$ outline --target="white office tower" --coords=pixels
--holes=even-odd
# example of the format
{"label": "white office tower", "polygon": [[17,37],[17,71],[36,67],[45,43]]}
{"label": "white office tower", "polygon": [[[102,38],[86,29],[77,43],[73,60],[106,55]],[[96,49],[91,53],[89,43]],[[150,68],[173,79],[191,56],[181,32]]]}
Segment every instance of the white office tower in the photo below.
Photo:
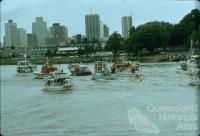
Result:
{"label": "white office tower", "polygon": [[22,47],[27,47],[27,35],[26,30],[22,28],[18,28],[19,42],[19,46]]}
{"label": "white office tower", "polygon": [[5,23],[5,46],[10,47],[19,47],[19,39],[18,35],[17,24],[12,21],[13,20],[8,20],[8,23]]}
{"label": "white office tower", "polygon": [[36,17],[35,20],[36,21],[32,23],[32,33],[36,35],[37,36],[38,44],[40,47],[44,47],[45,45],[45,41],[48,35],[47,27],[47,23],[45,21],[44,22],[42,17],[41,17]]}
{"label": "white office tower", "polygon": [[132,17],[130,16],[126,16],[122,17],[122,36],[123,38],[127,38],[129,34],[129,31],[132,26]]}
{"label": "white office tower", "polygon": [[100,18],[98,14],[88,14],[90,15],[85,15],[85,25],[86,37],[90,39],[93,39],[100,40]]}

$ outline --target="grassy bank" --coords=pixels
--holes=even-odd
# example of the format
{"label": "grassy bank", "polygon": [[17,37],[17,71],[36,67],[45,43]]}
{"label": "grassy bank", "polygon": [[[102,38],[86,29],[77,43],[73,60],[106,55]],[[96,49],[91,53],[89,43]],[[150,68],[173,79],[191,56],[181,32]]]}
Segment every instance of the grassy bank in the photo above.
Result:
{"label": "grassy bank", "polygon": [[[159,62],[172,61],[176,61],[187,60],[187,58],[188,52],[184,51],[186,52],[169,52],[162,55],[158,55],[140,56],[120,56],[123,58],[127,60],[133,61],[148,62]],[[99,56],[79,56],[74,57],[50,57],[49,59],[50,63],[56,64],[60,64],[77,63],[81,63],[79,62],[85,63],[89,63],[97,61],[104,61],[111,62],[118,57],[109,56],[105,57]],[[23,60],[23,57],[22,59],[16,58],[1,58],[1,60],[0,64],[3,65],[16,65],[19,60]],[[37,58],[27,59],[30,60],[32,63],[37,64],[44,64],[46,61],[46,57],[40,57],[42,58]]]}

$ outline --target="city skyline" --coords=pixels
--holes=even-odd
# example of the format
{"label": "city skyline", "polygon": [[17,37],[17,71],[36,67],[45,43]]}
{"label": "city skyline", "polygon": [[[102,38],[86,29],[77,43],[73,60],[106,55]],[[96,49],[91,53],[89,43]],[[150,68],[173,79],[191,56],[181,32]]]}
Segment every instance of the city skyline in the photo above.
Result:
{"label": "city skyline", "polygon": [[[33,1],[31,3],[24,0],[20,1],[11,0],[7,0],[2,2],[2,24],[4,24],[8,19],[12,19],[14,21],[18,23],[18,27],[26,29],[29,34],[31,31],[31,24],[34,20],[36,16],[42,16],[47,23],[48,28],[52,24],[58,22],[68,27],[69,31],[69,37],[79,33],[85,34],[85,27],[84,15],[91,13],[97,13],[101,16],[101,20],[109,27],[111,34],[115,31],[122,33],[121,26],[121,20],[120,22],[122,16],[128,16],[132,15],[133,19],[133,26],[137,26],[143,24],[147,22],[158,20],[159,21],[166,21],[174,24],[179,22],[182,18],[184,16],[188,13],[195,8],[195,1],[182,1],[178,0],[170,1],[144,1],[116,0],[115,2],[111,1],[107,1],[103,0],[104,1],[99,2],[95,0],[94,1],[88,0],[84,1],[78,0],[72,1],[66,0],[68,1],[60,1],[60,3],[56,3],[52,0],[39,2]],[[5,34],[4,30],[2,25],[2,36]],[[51,9],[56,8],[56,11]],[[34,8],[35,5],[38,8]]]}

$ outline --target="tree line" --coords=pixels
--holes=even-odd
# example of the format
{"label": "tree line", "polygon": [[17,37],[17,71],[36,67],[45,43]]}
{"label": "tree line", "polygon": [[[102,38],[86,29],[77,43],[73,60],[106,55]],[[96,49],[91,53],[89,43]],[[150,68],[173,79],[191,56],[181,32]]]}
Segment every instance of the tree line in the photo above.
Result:
{"label": "tree line", "polygon": [[191,39],[194,41],[199,41],[200,43],[200,12],[198,9],[194,9],[189,13],[185,16],[182,19],[178,24],[172,24],[168,22],[162,22],[157,21],[151,22],[146,23],[139,26],[137,28],[133,27],[130,29],[128,38],[122,38],[121,35],[116,32],[113,33],[109,38],[106,44],[105,49],[107,51],[111,51],[115,54],[116,54],[121,51],[129,54],[134,53],[132,54],[137,54],[142,51],[146,51],[151,53],[155,53],[158,48],[163,49],[165,52],[166,48],[173,48],[178,47],[185,48],[189,48]]}

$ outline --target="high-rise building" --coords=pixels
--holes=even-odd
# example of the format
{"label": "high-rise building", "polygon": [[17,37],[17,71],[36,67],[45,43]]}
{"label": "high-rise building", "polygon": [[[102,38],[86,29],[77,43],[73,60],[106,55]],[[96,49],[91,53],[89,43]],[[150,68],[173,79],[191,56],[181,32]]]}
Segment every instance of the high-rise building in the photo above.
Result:
{"label": "high-rise building", "polygon": [[19,45],[19,39],[17,27],[17,24],[12,21],[13,20],[8,20],[8,23],[5,23],[5,45],[8,47],[13,47],[11,46],[15,47],[18,47]]}
{"label": "high-rise building", "polygon": [[68,27],[65,27],[66,38],[68,38]]}
{"label": "high-rise building", "polygon": [[93,39],[100,40],[100,18],[98,14],[88,14],[90,15],[85,15],[85,25],[86,37],[90,39]]}
{"label": "high-rise building", "polygon": [[36,17],[35,20],[36,21],[32,23],[32,33],[36,35],[37,37],[38,44],[41,48],[43,46],[44,48],[45,44],[45,41],[48,35],[47,28],[47,24],[45,21],[44,22],[42,17]]}
{"label": "high-rise building", "polygon": [[29,34],[31,33],[27,34],[27,46],[30,47],[38,47],[38,43],[36,34],[31,34],[33,33]]}
{"label": "high-rise building", "polygon": [[100,40],[103,40],[104,38],[104,25],[102,21],[100,21]]}
{"label": "high-rise building", "polygon": [[132,26],[132,17],[130,16],[126,16],[122,17],[122,36],[123,38],[127,38],[129,34],[129,31]]}
{"label": "high-rise building", "polygon": [[64,26],[62,26],[58,23],[54,23],[52,27],[50,27],[50,33],[51,37],[57,37],[59,41],[60,42],[64,42],[65,41],[67,37],[66,36],[66,27]]}
{"label": "high-rise building", "polygon": [[27,37],[26,30],[22,28],[18,28],[19,42],[19,46],[22,47],[27,47]]}
{"label": "high-rise building", "polygon": [[104,34],[104,38],[107,40],[109,37],[109,27],[108,26],[104,24],[103,26]]}

